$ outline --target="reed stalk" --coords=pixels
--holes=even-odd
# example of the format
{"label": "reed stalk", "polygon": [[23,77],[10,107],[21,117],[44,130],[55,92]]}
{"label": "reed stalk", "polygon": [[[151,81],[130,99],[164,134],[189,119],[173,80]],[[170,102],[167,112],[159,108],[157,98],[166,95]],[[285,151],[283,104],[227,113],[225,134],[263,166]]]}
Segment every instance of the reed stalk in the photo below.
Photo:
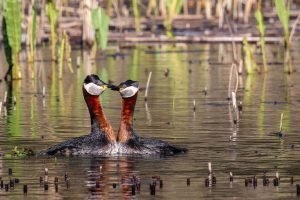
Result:
{"label": "reed stalk", "polygon": [[167,35],[169,38],[173,38],[174,37],[172,29],[173,29],[172,24],[175,16],[181,11],[183,4],[183,0],[166,0],[166,5],[167,15],[164,24],[166,28],[167,34]]}
{"label": "reed stalk", "polygon": [[56,27],[57,29],[58,13],[59,13],[56,7],[54,0],[47,0],[46,9],[46,13],[48,17],[50,23],[51,37],[51,58],[54,62],[56,59],[56,50],[57,36]]}
{"label": "reed stalk", "polygon": [[256,62],[255,62],[252,49],[248,42],[246,38],[244,38],[243,41],[243,48],[244,60],[244,64],[246,71],[247,74],[254,74],[254,72],[256,69],[259,73],[260,72],[258,68],[257,67]]}
{"label": "reed stalk", "polygon": [[64,31],[62,39],[60,43],[60,46],[58,54],[59,56],[59,61],[58,59],[59,65],[58,63],[59,67],[59,79],[62,79],[62,75],[64,62],[64,58],[65,42],[65,33]]}
{"label": "reed stalk", "polygon": [[32,5],[30,21],[28,29],[29,29],[29,35],[30,47],[30,51],[28,60],[30,68],[31,74],[31,78],[34,78],[34,72],[33,65],[35,58],[36,42],[36,38],[37,20],[37,11],[36,4],[35,0],[33,0]]}
{"label": "reed stalk", "polygon": [[146,84],[145,98],[144,98],[146,102],[147,100],[149,87],[152,74],[152,72],[150,72],[148,76],[147,85]]}
{"label": "reed stalk", "polygon": [[68,68],[71,73],[73,73],[74,72],[72,66],[71,50],[71,47],[69,37],[67,33],[65,32],[64,31],[65,43],[65,60],[66,58]]}
{"label": "reed stalk", "polygon": [[19,53],[21,49],[21,24],[22,20],[20,4],[18,0],[6,0],[4,4],[4,8],[3,29],[3,33],[4,37],[8,37],[3,39],[7,41],[6,42],[5,46],[6,46],[11,50],[7,52],[6,56],[10,56],[12,58],[7,58],[8,61],[10,66],[8,67],[10,68],[8,72],[11,74],[13,79],[21,79],[21,73],[19,67]]}
{"label": "reed stalk", "polygon": [[135,26],[136,32],[141,32],[141,25],[140,27],[141,21],[140,15],[140,11],[139,7],[140,9],[139,2],[141,1],[136,0],[132,0],[132,4],[135,20]]}
{"label": "reed stalk", "polygon": [[212,4],[211,0],[205,0],[205,7],[206,17],[207,19],[211,19],[212,17]]}
{"label": "reed stalk", "polygon": [[267,72],[268,70],[266,55],[265,44],[265,26],[263,16],[261,11],[260,6],[259,7],[256,11],[254,15],[255,15],[256,20],[257,24],[257,28],[260,34],[260,45],[262,52],[262,56],[264,68],[264,72]]}
{"label": "reed stalk", "polygon": [[95,31],[95,35],[96,41],[97,42],[96,47],[97,47],[103,50],[104,49],[107,47],[108,40],[109,26],[109,17],[101,7],[99,7],[97,8],[92,10],[91,21],[92,19],[92,24]]}
{"label": "reed stalk", "polygon": [[281,113],[280,125],[279,132],[282,132],[283,120],[284,115],[285,114]]}
{"label": "reed stalk", "polygon": [[284,72],[291,74],[293,70],[292,67],[291,56],[290,54],[291,44],[289,40],[290,36],[289,27],[289,4],[287,5],[284,0],[275,0],[275,6],[277,14],[281,23],[283,27],[284,33],[284,47],[285,51],[284,56]]}

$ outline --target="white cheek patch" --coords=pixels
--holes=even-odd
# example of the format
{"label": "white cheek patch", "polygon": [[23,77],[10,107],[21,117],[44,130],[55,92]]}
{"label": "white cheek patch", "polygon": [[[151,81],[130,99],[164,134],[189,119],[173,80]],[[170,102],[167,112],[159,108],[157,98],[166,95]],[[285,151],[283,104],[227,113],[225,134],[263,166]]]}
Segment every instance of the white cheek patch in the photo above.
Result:
{"label": "white cheek patch", "polygon": [[104,90],[104,88],[93,83],[87,83],[89,84],[84,84],[84,87],[87,92],[91,95],[100,95]]}
{"label": "white cheek patch", "polygon": [[133,86],[129,86],[131,87],[128,87],[124,89],[120,92],[122,96],[123,97],[127,98],[131,97],[135,95],[139,89],[139,88]]}

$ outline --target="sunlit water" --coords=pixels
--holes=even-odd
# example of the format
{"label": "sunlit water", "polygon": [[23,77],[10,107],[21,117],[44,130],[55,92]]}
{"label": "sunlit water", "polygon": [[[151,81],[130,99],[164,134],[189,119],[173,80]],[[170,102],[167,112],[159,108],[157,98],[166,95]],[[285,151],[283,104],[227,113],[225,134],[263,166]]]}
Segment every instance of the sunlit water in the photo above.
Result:
{"label": "sunlit water", "polygon": [[[127,55],[123,58],[104,57],[100,52],[95,63],[91,63],[87,52],[73,51],[73,75],[65,67],[63,79],[58,81],[57,74],[51,73],[51,69],[56,67],[55,63],[51,65],[48,48],[38,50],[35,67],[37,79],[31,82],[30,77],[24,51],[21,56],[24,78],[20,81],[14,81],[10,89],[5,82],[0,83],[0,98],[3,99],[5,91],[8,91],[7,111],[2,107],[0,122],[0,151],[8,155],[0,157],[0,173],[5,184],[9,181],[8,169],[12,167],[13,173],[12,178],[20,178],[20,183],[8,191],[0,190],[1,199],[23,199],[23,184],[28,184],[27,199],[84,199],[88,198],[95,199],[250,199],[296,199],[296,184],[300,176],[299,148],[300,142],[300,106],[300,77],[298,71],[289,77],[284,73],[282,64],[271,65],[268,75],[240,76],[237,100],[243,102],[243,109],[237,127],[232,122],[231,107],[228,99],[228,83],[232,57],[230,45],[216,44],[198,44],[196,45],[158,45],[151,48],[141,45],[136,48],[120,50]],[[189,149],[188,153],[176,156],[163,158],[121,157],[104,158],[100,157],[40,157],[20,158],[9,155],[14,146],[30,148],[37,152],[63,140],[89,133],[90,125],[88,112],[82,96],[82,82],[85,76],[91,73],[96,73],[105,81],[111,80],[118,83],[127,79],[139,80],[141,88],[134,117],[134,128],[141,136],[158,138]],[[105,112],[116,132],[120,119],[120,95],[111,91],[106,91],[101,97]],[[282,62],[281,47],[268,45],[268,60],[272,63]],[[127,181],[133,174],[141,179],[141,190],[133,197]],[[205,179],[208,175],[207,162],[212,162],[212,168],[218,183],[212,187],[205,187]],[[164,184],[163,188],[156,187],[156,195],[151,197],[149,187],[152,176],[160,176]],[[44,175],[44,168],[49,168],[49,190],[44,192],[44,187],[40,185],[39,177]],[[271,133],[279,130],[280,113],[284,113],[283,130],[285,135],[283,139]],[[245,187],[244,179],[255,175],[259,178],[257,188],[251,186]],[[152,74],[147,105],[144,101],[144,89],[150,70]],[[2,66],[6,66],[3,49],[0,51],[1,77],[5,71]],[[279,187],[273,187],[273,179],[276,172],[280,173],[281,180]],[[265,171],[269,177],[271,185],[262,187],[262,176]],[[294,67],[299,70],[298,51],[294,51]],[[76,67],[76,56],[81,56],[82,64],[81,68]],[[68,188],[64,181],[65,172],[71,180]],[[59,178],[58,192],[54,186],[54,176]],[[233,173],[235,182],[229,183],[229,171]],[[46,97],[42,97],[42,87],[46,87]],[[293,176],[296,183],[291,185],[289,179]],[[196,111],[192,111],[194,98],[196,103]],[[167,67],[170,71],[168,77],[164,76]],[[187,178],[191,179],[191,184],[187,187]],[[260,54],[256,54],[257,60],[261,60]],[[96,181],[100,183],[100,187],[96,188]],[[107,50],[106,55],[114,52]],[[16,96],[16,105],[12,102]],[[203,92],[207,87],[207,95]]]}

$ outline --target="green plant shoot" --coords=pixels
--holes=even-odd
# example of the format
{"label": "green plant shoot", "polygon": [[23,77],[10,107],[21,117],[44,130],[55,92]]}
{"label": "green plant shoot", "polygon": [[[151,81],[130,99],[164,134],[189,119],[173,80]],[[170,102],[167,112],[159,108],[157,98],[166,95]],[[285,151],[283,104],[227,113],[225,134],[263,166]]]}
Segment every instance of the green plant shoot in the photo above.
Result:
{"label": "green plant shoot", "polygon": [[262,56],[264,68],[264,72],[267,72],[268,70],[266,55],[265,46],[265,26],[263,16],[261,10],[257,9],[259,10],[256,10],[255,15],[254,13],[256,20],[257,24],[257,28],[260,34],[260,44],[262,52]]}
{"label": "green plant shoot", "polygon": [[132,5],[135,18],[135,24],[136,32],[140,32],[141,31],[140,20],[141,22],[140,18],[139,3],[138,5],[139,1],[137,0],[132,0]]}
{"label": "green plant shoot", "polygon": [[256,69],[257,69],[256,63],[254,59],[253,53],[251,47],[248,42],[246,38],[243,38],[243,47],[244,59],[244,63],[247,75],[248,74],[253,74],[255,70]]}
{"label": "green plant shoot", "polygon": [[30,55],[29,62],[33,62],[35,57],[36,40],[36,36],[37,22],[37,13],[36,2],[34,2],[32,9],[31,25],[30,36]]}
{"label": "green plant shoot", "polygon": [[277,14],[281,23],[283,27],[284,33],[284,41],[285,45],[284,46],[285,50],[284,63],[284,71],[288,73],[292,73],[292,65],[291,61],[290,52],[291,45],[289,41],[289,34],[290,36],[289,29],[289,9],[287,4],[286,6],[285,0],[275,0],[275,5]]}
{"label": "green plant shoot", "polygon": [[[60,44],[59,53],[58,51],[59,55],[59,65],[58,63],[59,67],[59,79],[62,79],[62,75],[64,62],[64,57],[65,41],[65,36],[64,36],[63,36]],[[65,35],[65,33],[63,34]]]}
{"label": "green plant shoot", "polygon": [[55,3],[53,0],[47,0],[47,4],[46,11],[50,24],[51,34],[51,54],[52,60],[56,60],[56,48],[57,36],[56,29],[58,17],[58,12],[56,8]]}
{"label": "green plant shoot", "polygon": [[13,66],[12,73],[13,80],[14,79],[21,79],[21,73],[19,69],[19,54],[21,47],[21,23],[22,19],[21,14],[20,4],[18,0],[6,0],[4,3],[4,15],[6,27],[6,33],[9,45],[11,47],[12,55],[11,53]]}
{"label": "green plant shoot", "polygon": [[92,23],[95,30],[95,35],[98,48],[105,49],[107,46],[108,41],[109,23],[109,18],[103,9],[99,7],[93,10],[92,11]]}
{"label": "green plant shoot", "polygon": [[165,25],[168,37],[172,38],[174,37],[172,29],[172,25],[174,17],[179,14],[182,8],[183,4],[183,0],[166,0],[167,14],[166,20],[165,21]]}

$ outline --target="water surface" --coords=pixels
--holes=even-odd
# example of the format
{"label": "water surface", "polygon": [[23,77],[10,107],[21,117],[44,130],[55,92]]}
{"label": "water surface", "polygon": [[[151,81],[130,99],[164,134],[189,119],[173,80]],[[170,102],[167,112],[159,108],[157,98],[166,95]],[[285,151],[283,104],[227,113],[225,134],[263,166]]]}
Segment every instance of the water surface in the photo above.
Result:
{"label": "water surface", "polygon": [[[73,137],[88,134],[90,129],[89,115],[82,94],[82,81],[87,74],[96,73],[105,81],[110,80],[119,83],[127,79],[131,79],[140,81],[141,89],[136,107],[134,126],[136,132],[144,137],[153,137],[190,149],[187,154],[164,158],[118,157],[105,158],[101,157],[39,157],[21,158],[6,156],[0,157],[0,174],[6,184],[8,180],[8,168],[13,168],[13,177],[20,178],[20,184],[10,191],[0,190],[0,196],[10,199],[23,198],[22,184],[28,184],[29,189],[27,197],[31,199],[43,198],[60,199],[102,199],[237,199],[291,199],[296,198],[295,184],[290,186],[289,180],[292,175],[297,183],[300,176],[299,151],[300,137],[299,133],[300,115],[300,76],[298,72],[290,76],[283,73],[282,58],[282,49],[276,45],[268,46],[268,56],[270,71],[267,75],[239,76],[238,101],[243,101],[243,111],[240,115],[240,120],[236,127],[232,122],[231,107],[228,99],[228,82],[232,58],[230,45],[218,44],[198,44],[190,45],[180,44],[176,46],[170,45],[138,46],[132,49],[123,49],[124,58],[106,57],[99,52],[96,62],[91,62],[89,53],[76,50],[72,51],[74,72],[72,75],[66,67],[62,81],[57,79],[57,74],[51,70],[57,68],[56,64],[50,62],[48,47],[39,49],[35,69],[38,78],[34,81],[30,80],[24,51],[21,56],[24,79],[15,82],[9,87],[4,82],[0,83],[0,99],[8,92],[7,111],[2,107],[0,122],[0,152],[9,153],[15,146],[28,148],[38,151]],[[120,118],[120,95],[111,91],[107,91],[100,97],[106,114],[117,133]],[[135,197],[131,197],[131,189],[125,182],[133,175],[139,177],[142,183],[141,190]],[[213,171],[218,180],[215,187],[205,187],[204,181],[207,176],[207,162],[212,162]],[[163,189],[156,188],[156,197],[150,196],[149,185],[152,176],[160,176],[164,183]],[[49,190],[45,192],[39,181],[39,177],[44,175],[44,167],[49,169]],[[245,187],[244,179],[255,175],[259,178],[258,187]],[[271,133],[279,130],[280,113],[284,113],[283,130],[286,136],[282,139]],[[147,105],[144,101],[144,89],[150,70],[152,74]],[[261,177],[265,171],[271,180],[269,187],[263,187]],[[281,175],[280,187],[273,187],[272,181],[277,171]],[[76,56],[81,56],[83,61],[82,66],[76,69]],[[294,50],[294,67],[299,70],[297,65],[299,52]],[[64,181],[65,172],[70,176],[70,186],[68,189]],[[3,50],[1,48],[0,65],[6,66]],[[54,188],[54,176],[59,178],[58,193]],[[230,185],[229,178],[230,170],[234,175],[234,182]],[[42,97],[42,87],[46,87],[46,98]],[[186,178],[191,178],[191,185],[187,187]],[[170,71],[168,77],[164,76],[167,67]],[[196,103],[196,109],[193,113],[193,99]],[[95,188],[96,181],[100,182],[100,188]],[[105,54],[110,55],[114,51],[108,50]],[[257,54],[257,60],[261,61],[261,56]],[[202,91],[207,87],[207,95]],[[15,96],[17,104],[12,103]],[[231,135],[234,141],[228,141]]]}

